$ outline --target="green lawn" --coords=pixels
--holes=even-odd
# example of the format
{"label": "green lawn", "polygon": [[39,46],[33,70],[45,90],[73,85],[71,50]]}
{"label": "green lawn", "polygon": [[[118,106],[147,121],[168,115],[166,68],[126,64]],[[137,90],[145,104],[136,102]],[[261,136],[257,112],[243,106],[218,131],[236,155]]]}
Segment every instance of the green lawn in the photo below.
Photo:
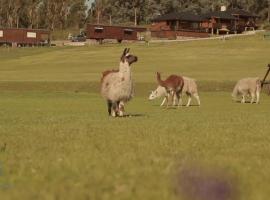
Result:
{"label": "green lawn", "polygon": [[[269,187],[270,175],[270,131],[269,115],[270,97],[263,93],[260,105],[241,104],[232,102],[230,95],[233,85],[238,78],[254,76],[263,77],[270,59],[270,41],[263,40],[261,35],[225,40],[162,44],[152,44],[148,47],[142,44],[92,46],[88,47],[9,49],[0,48],[0,200],[21,199],[67,200],[72,199],[107,200],[158,200],[179,199],[175,192],[175,173],[184,166],[195,165],[213,171],[218,170],[225,174],[232,187],[236,189],[240,200],[267,200],[270,195]],[[136,96],[125,108],[133,117],[112,119],[107,116],[105,102],[98,93],[100,75],[103,70],[117,67],[122,49],[127,46],[131,47],[131,52],[139,57],[139,62],[132,66],[135,80]],[[156,88],[155,71],[160,71],[164,76],[175,73],[196,78],[200,87],[201,107],[193,106],[189,108],[167,109],[159,107],[160,100],[149,102],[147,98],[150,90]]]}

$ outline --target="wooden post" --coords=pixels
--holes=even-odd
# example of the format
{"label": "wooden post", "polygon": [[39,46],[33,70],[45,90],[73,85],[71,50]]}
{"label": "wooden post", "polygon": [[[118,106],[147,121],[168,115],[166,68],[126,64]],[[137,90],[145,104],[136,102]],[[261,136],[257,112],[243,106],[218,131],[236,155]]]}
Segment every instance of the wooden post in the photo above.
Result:
{"label": "wooden post", "polygon": [[134,11],[134,26],[137,26],[137,8],[135,6]]}
{"label": "wooden post", "polygon": [[100,24],[100,15],[101,13],[99,9],[97,12],[97,24]]}
{"label": "wooden post", "polygon": [[267,78],[270,72],[270,64],[268,64],[268,69],[263,80],[262,79],[261,87],[263,87],[265,83],[266,78]]}
{"label": "wooden post", "polygon": [[112,15],[109,15],[110,21],[110,25],[112,25]]}

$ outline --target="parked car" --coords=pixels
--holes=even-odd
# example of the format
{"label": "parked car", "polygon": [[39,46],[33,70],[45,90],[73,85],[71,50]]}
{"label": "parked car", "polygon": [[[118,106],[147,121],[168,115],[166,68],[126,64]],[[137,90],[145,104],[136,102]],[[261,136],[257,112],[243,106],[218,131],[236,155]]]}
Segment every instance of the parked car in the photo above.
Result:
{"label": "parked car", "polygon": [[86,41],[86,37],[83,35],[76,35],[78,36],[73,36],[71,41],[74,42],[85,42]]}

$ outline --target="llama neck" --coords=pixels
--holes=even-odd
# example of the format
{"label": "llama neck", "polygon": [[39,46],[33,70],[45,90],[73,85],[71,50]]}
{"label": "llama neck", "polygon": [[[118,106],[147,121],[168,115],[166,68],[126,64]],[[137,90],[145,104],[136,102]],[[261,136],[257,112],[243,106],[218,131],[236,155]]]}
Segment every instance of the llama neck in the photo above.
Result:
{"label": "llama neck", "polygon": [[167,86],[165,82],[166,81],[161,80],[161,78],[160,74],[157,74],[157,80],[160,86],[166,88]]}
{"label": "llama neck", "polygon": [[123,77],[131,77],[131,72],[130,67],[128,63],[129,62],[120,62],[119,71],[120,76]]}

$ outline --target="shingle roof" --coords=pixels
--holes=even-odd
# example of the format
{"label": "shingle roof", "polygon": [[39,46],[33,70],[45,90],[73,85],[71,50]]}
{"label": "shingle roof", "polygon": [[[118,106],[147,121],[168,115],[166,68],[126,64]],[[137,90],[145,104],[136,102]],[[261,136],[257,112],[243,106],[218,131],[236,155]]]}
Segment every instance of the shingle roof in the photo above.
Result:
{"label": "shingle roof", "polygon": [[214,17],[224,19],[237,19],[233,16],[237,15],[247,17],[257,17],[257,16],[247,11],[239,9],[229,9],[231,10],[221,11],[217,11],[209,12],[204,14],[205,17],[208,18]]}
{"label": "shingle roof", "polygon": [[164,21],[175,20],[190,21],[199,22],[204,20],[205,19],[201,16],[195,14],[191,12],[182,12],[180,13],[175,12],[167,14],[166,14],[158,17],[152,20],[155,21]]}
{"label": "shingle roof", "polygon": [[253,14],[253,13],[240,9],[231,9],[227,11],[229,12],[233,15],[238,15],[248,17],[258,17],[258,16]]}
{"label": "shingle roof", "polygon": [[177,20],[183,21],[200,22],[213,17],[218,18],[232,20],[238,19],[234,16],[237,15],[247,17],[259,17],[247,11],[239,9],[229,9],[231,10],[221,11],[213,11],[199,15],[197,15],[192,12],[176,12],[165,14],[154,19],[152,20],[156,22],[160,21],[164,21]]}
{"label": "shingle roof", "polygon": [[231,20],[236,19],[232,14],[227,11],[214,11],[206,13],[204,15],[205,18],[210,18],[214,17],[223,19],[227,19]]}

